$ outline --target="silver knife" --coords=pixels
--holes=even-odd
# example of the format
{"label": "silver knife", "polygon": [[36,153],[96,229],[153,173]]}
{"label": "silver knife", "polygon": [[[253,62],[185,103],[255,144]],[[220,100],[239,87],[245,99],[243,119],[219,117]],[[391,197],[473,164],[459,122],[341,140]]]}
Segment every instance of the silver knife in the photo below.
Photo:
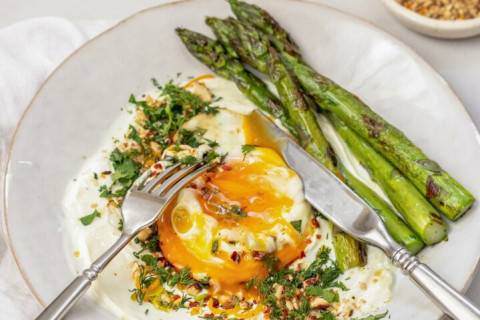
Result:
{"label": "silver knife", "polygon": [[249,121],[256,130],[255,135],[262,138],[262,146],[273,148],[282,155],[287,164],[299,175],[303,183],[305,198],[318,211],[344,231],[359,240],[379,248],[417,285],[447,314],[457,320],[480,320],[480,310],[467,298],[457,291],[425,264],[394,241],[388,233],[381,219],[373,209],[369,206],[333,174],[305,151],[292,139],[258,110],[249,115]]}

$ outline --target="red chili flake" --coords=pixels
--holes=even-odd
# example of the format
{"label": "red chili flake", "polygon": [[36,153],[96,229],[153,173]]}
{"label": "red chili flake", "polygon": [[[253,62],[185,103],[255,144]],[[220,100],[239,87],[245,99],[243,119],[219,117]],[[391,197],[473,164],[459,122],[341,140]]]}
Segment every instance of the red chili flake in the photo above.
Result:
{"label": "red chili flake", "polygon": [[211,296],[209,295],[204,298],[204,302],[208,302],[210,300]]}
{"label": "red chili flake", "polygon": [[219,303],[218,299],[217,299],[213,297],[212,300],[212,306],[213,308],[217,308],[219,307]]}
{"label": "red chili flake", "polygon": [[208,313],[203,315],[205,316],[203,317],[208,318],[216,316],[212,313]]}
{"label": "red chili flake", "polygon": [[320,226],[319,222],[318,221],[314,216],[311,220],[311,221],[315,228],[319,228]]}
{"label": "red chili flake", "polygon": [[191,301],[193,302],[189,302],[189,307],[198,307],[199,306],[199,302],[195,301]]}
{"label": "red chili flake", "polygon": [[197,291],[201,291],[202,289],[202,288],[199,283],[194,283],[193,286]]}
{"label": "red chili flake", "polygon": [[177,300],[177,299],[181,298],[181,296],[177,294],[173,296],[173,300]]}
{"label": "red chili flake", "polygon": [[306,279],[304,282],[304,286],[308,286],[318,283],[318,279],[314,278],[308,278],[310,279]]}
{"label": "red chili flake", "polygon": [[221,166],[222,169],[226,171],[228,171],[232,170],[232,167],[228,165],[225,164]]}
{"label": "red chili flake", "polygon": [[309,238],[307,238],[305,242],[308,244],[312,243],[312,240]]}
{"label": "red chili flake", "polygon": [[190,187],[194,189],[197,189],[197,185],[195,183],[191,183]]}
{"label": "red chili flake", "polygon": [[159,163],[155,163],[154,166],[155,169],[161,169],[162,167],[163,166]]}
{"label": "red chili flake", "polygon": [[322,235],[321,234],[317,234],[316,237],[317,239],[321,239],[322,237]]}
{"label": "red chili flake", "polygon": [[301,253],[300,257],[303,258],[306,256],[304,251],[301,251]]}
{"label": "red chili flake", "polygon": [[231,258],[234,262],[238,264],[239,262],[240,264],[241,259],[240,255],[235,251],[234,251],[231,256]]}
{"label": "red chili flake", "polygon": [[253,260],[256,261],[262,261],[264,255],[263,253],[259,251],[254,250],[250,253],[252,253]]}

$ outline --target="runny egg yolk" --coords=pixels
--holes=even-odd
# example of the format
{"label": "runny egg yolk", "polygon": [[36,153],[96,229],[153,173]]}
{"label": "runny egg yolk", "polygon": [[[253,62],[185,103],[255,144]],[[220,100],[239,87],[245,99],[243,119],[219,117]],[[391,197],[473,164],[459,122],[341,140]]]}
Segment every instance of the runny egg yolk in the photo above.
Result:
{"label": "runny egg yolk", "polygon": [[[286,265],[300,257],[307,243],[306,239],[312,230],[309,207],[305,204],[304,200],[289,194],[289,187],[292,183],[298,185],[299,179],[295,172],[288,168],[281,157],[271,149],[257,147],[247,155],[230,158],[215,170],[207,173],[183,191],[179,195],[167,208],[158,222],[158,229],[161,249],[166,259],[177,268],[190,267],[193,275],[197,278],[209,275],[213,293],[228,296],[241,291],[245,294],[257,295],[253,290],[246,292],[245,283],[253,277],[264,278],[268,271],[261,258],[267,254],[275,255],[279,260],[281,265]],[[290,215],[294,211],[298,220],[299,211],[303,227],[299,233],[291,223]]]}

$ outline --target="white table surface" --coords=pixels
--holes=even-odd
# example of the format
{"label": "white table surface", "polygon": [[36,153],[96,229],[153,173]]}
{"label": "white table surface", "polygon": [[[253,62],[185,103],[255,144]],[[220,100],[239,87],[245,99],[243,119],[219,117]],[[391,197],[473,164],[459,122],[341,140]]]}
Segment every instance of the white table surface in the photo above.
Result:
{"label": "white table surface", "polygon": [[[393,35],[408,45],[435,68],[455,90],[472,116],[474,122],[480,129],[480,36],[471,39],[449,41],[430,38],[415,33],[405,28],[392,18],[379,0],[312,0],[312,2],[323,3],[358,16],[375,24]],[[56,16],[74,20],[105,19],[120,20],[138,11],[148,7],[168,2],[168,0],[144,0],[140,1],[122,0],[71,0],[67,1],[49,0],[0,0],[0,29],[21,20],[43,16]],[[0,282],[0,319],[32,319],[40,311],[40,307],[31,294],[20,275],[7,248],[0,230],[0,269],[1,273]],[[468,292],[470,298],[480,305],[480,276],[478,272]]]}

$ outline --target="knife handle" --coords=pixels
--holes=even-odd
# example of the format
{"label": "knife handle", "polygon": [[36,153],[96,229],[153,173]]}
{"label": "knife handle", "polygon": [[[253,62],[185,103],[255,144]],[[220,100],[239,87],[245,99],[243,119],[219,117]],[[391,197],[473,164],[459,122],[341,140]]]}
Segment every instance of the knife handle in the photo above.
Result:
{"label": "knife handle", "polygon": [[467,298],[457,291],[430,268],[425,264],[419,261],[417,257],[411,254],[405,249],[401,248],[392,257],[393,263],[402,269],[403,273],[408,275],[413,282],[419,287],[448,315],[457,320],[480,320],[480,310]]}

